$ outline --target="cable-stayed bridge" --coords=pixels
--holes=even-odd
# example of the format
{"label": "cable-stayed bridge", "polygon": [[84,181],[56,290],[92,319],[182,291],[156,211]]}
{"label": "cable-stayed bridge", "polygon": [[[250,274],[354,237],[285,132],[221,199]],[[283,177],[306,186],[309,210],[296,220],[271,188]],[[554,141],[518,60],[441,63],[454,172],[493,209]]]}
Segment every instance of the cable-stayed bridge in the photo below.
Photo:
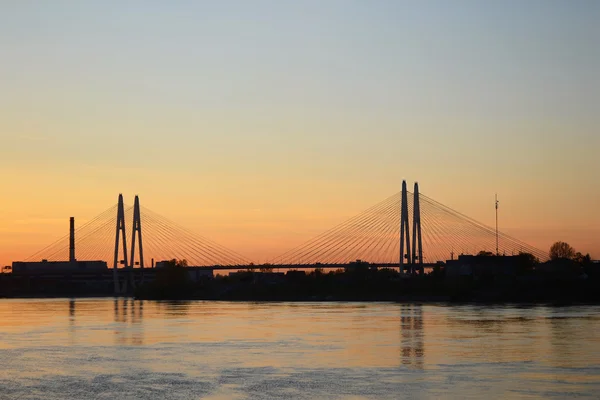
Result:
{"label": "cable-stayed bridge", "polygon": [[[530,253],[542,260],[548,259],[545,252],[487,226],[420,193],[416,183],[413,192],[408,191],[405,182],[401,191],[342,223],[271,260],[268,266],[279,268],[295,268],[325,266],[342,266],[360,259],[374,265],[400,267],[401,271],[410,274],[423,273],[423,266],[445,261],[461,254],[475,254],[481,251],[502,255]],[[259,268],[250,259],[207,238],[189,230],[153,211],[141,206],[137,195],[133,206],[126,206],[119,194],[119,202],[76,229],[71,247],[67,235],[29,257],[27,261],[57,261],[70,259],[70,247],[77,248],[77,260],[102,260],[115,270],[122,268],[147,268],[153,266],[154,260],[185,259],[190,266],[210,267],[216,269],[238,269]]]}
{"label": "cable-stayed bridge", "polygon": [[[375,263],[400,264],[401,208],[401,193],[399,192],[381,202],[299,246],[275,258],[272,264],[308,264],[315,263],[342,264],[359,259]],[[485,225],[420,193],[420,216],[422,235],[422,263],[431,264],[448,260],[460,254],[475,254],[481,251],[496,254],[496,233],[495,229]],[[498,254],[503,255],[515,255],[523,252],[530,253],[544,261],[547,257],[547,253],[499,231],[498,233]],[[412,260],[406,260],[406,245],[403,252],[405,263],[419,263],[418,254],[412,255],[412,246],[416,241],[411,237],[410,249]],[[413,216],[414,194],[408,191],[408,215]],[[408,225],[412,228],[412,218]]]}
{"label": "cable-stayed bridge", "polygon": [[[141,258],[139,250],[126,246],[134,241],[128,232],[133,226],[134,207],[123,204],[125,237],[123,242],[123,233],[119,231],[119,246],[118,267],[132,266],[139,267],[150,267],[152,258],[157,261],[176,259],[186,259],[190,265],[199,266],[235,266],[252,264],[251,260],[233,251],[189,230],[151,210],[140,206],[140,216],[143,245],[143,264],[140,265]],[[83,260],[98,260],[107,261],[109,265],[113,264],[115,248],[115,228],[120,204],[115,204],[75,230],[75,243],[77,250],[77,258]],[[69,259],[69,235],[66,235],[45,248],[28,257],[26,261],[39,261],[44,259],[50,261],[59,261]],[[122,247],[124,242],[127,254],[125,258]],[[131,253],[127,250],[133,250],[133,259]]]}

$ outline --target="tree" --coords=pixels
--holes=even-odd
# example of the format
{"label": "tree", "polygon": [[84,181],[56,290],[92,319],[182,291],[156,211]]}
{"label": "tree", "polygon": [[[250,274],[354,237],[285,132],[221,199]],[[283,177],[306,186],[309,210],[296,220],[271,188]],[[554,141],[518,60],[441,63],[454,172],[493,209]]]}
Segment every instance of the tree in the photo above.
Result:
{"label": "tree", "polygon": [[481,251],[476,255],[479,256],[493,256],[494,254],[492,252],[483,250]]}
{"label": "tree", "polygon": [[528,272],[534,269],[539,262],[539,259],[530,253],[520,252],[517,257],[517,264],[518,272],[521,274]]}
{"label": "tree", "polygon": [[265,273],[271,273],[273,272],[273,268],[271,265],[267,263],[268,264],[263,264],[259,269],[260,272]]}
{"label": "tree", "polygon": [[578,252],[574,255],[573,260],[575,261],[579,263],[579,264],[586,265],[590,263],[591,263],[591,257],[589,254],[583,255],[582,253]]}
{"label": "tree", "polygon": [[533,255],[534,254],[524,252],[520,252],[518,255],[519,258],[523,263],[533,267],[533,266],[540,263],[539,259]]}
{"label": "tree", "polygon": [[558,241],[551,246],[549,254],[551,260],[564,259],[573,259],[575,256],[575,251],[567,242]]}

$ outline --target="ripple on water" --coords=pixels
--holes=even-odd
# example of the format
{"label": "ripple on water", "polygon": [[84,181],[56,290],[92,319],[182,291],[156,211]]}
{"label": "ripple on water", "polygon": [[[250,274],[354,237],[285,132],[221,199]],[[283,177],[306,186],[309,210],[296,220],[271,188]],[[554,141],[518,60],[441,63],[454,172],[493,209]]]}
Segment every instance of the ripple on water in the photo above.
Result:
{"label": "ripple on water", "polygon": [[472,398],[560,398],[571,397],[596,398],[600,390],[600,342],[595,334],[600,326],[599,307],[499,307],[369,303],[245,303],[205,302],[163,303],[117,299],[51,300],[0,300],[0,399],[210,399],[323,399]]}

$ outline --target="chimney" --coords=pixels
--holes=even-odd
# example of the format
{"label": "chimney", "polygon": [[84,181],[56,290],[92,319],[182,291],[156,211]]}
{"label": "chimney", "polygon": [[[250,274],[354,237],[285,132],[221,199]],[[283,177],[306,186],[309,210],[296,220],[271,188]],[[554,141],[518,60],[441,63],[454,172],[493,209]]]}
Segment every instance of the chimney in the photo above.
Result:
{"label": "chimney", "polygon": [[70,226],[69,247],[69,260],[70,262],[74,262],[76,261],[75,254],[75,228],[74,217],[70,217]]}

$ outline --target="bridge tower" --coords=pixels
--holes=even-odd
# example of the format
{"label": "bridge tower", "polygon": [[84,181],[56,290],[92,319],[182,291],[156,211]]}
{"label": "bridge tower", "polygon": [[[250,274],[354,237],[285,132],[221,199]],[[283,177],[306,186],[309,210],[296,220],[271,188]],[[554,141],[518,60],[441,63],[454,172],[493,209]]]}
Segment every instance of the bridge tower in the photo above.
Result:
{"label": "bridge tower", "polygon": [[[408,213],[407,186],[405,180],[403,180],[402,185],[401,207],[400,230],[400,259],[399,261],[400,273],[405,273],[405,260],[407,265],[406,270],[410,271],[412,263],[411,255]],[[404,246],[406,243],[406,250]]]}
{"label": "bridge tower", "polygon": [[[125,216],[123,198],[122,194],[119,193],[117,213],[116,230],[115,247],[113,269],[113,277],[115,294],[119,294],[120,292],[118,272],[118,264],[122,263],[126,269],[128,265],[127,260],[127,250],[125,226]],[[119,247],[120,237],[122,241],[123,255],[123,260],[119,260]]]}
{"label": "bridge tower", "polygon": [[[131,284],[132,288],[135,288],[135,281],[133,271],[135,264],[136,236],[136,232],[137,234],[139,255],[139,265],[142,270],[144,268],[143,247],[142,235],[141,222],[141,218],[139,198],[136,194],[134,204],[132,231],[131,256],[129,266],[130,270],[128,274],[128,279]],[[123,291],[126,292],[127,281],[125,281]]]}
{"label": "bridge tower", "polygon": [[421,215],[420,211],[419,188],[418,183],[415,181],[413,196],[414,194],[413,211],[413,227],[412,250],[412,259],[413,263],[411,273],[413,274],[418,271],[421,276],[424,272],[423,265],[422,236],[421,231]]}
{"label": "bridge tower", "polygon": [[133,268],[135,264],[136,233],[137,233],[139,253],[139,262],[140,268],[144,268],[143,250],[141,218],[139,198],[136,194],[134,203],[133,220],[132,228],[133,232],[132,234],[130,266]]}
{"label": "bridge tower", "polygon": [[69,262],[74,263],[72,262],[76,262],[75,249],[75,224],[74,217],[70,217],[70,221],[69,242]]}

